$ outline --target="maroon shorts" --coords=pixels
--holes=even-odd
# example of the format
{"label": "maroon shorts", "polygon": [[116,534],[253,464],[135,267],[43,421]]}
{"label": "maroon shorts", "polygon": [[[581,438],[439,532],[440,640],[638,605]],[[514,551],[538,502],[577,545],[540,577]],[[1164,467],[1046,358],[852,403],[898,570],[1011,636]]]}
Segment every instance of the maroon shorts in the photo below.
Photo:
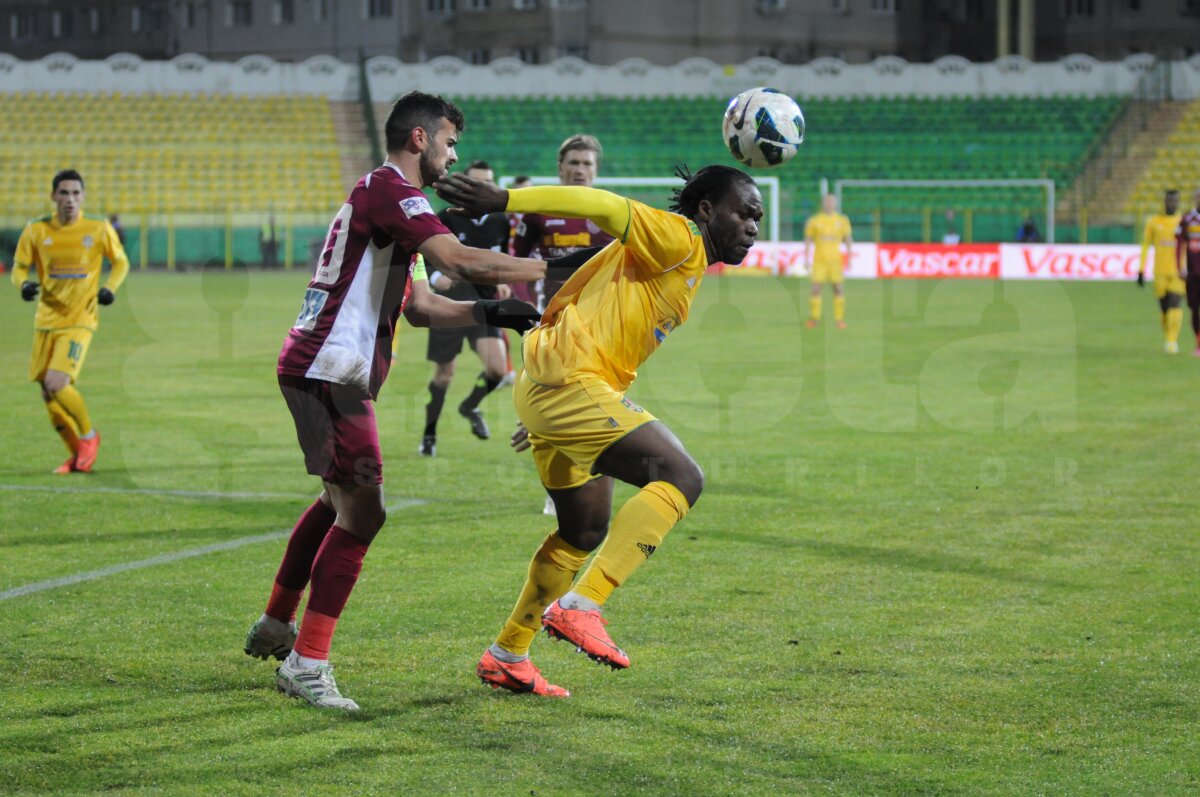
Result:
{"label": "maroon shorts", "polygon": [[382,461],[375,416],[371,401],[358,389],[325,381],[280,373],[278,377],[281,390],[293,418],[308,472],[334,484],[364,486],[382,483]]}

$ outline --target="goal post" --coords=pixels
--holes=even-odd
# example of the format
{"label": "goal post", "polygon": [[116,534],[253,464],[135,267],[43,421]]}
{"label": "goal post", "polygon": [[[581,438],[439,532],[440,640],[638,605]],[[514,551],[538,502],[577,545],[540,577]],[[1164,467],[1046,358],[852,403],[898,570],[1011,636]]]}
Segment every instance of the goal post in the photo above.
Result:
{"label": "goal post", "polygon": [[[681,185],[679,178],[651,177],[597,177],[594,186],[609,189],[655,207],[665,208],[671,191]],[[781,196],[779,177],[751,175],[765,195],[766,236],[763,240],[778,241],[780,233],[780,210]],[[548,176],[531,176],[530,180],[536,185],[558,185],[560,181],[558,175]],[[512,174],[499,177],[499,185],[506,188],[515,178]]]}
{"label": "goal post", "polygon": [[1045,239],[1047,243],[1054,243],[1055,229],[1055,182],[1051,179],[1017,179],[839,179],[834,181],[834,194],[838,197],[839,205],[843,207],[843,194],[846,189],[912,189],[969,189],[974,188],[985,189],[1040,188],[1043,193],[1045,208],[1044,218],[1045,228]]}

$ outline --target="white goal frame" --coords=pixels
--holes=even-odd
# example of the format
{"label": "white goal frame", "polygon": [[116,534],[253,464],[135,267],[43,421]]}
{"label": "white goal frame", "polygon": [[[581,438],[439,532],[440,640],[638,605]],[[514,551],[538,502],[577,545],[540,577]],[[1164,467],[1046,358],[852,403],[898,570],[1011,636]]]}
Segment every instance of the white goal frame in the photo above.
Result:
{"label": "white goal frame", "polygon": [[843,188],[868,187],[1020,187],[1034,186],[1043,188],[1046,192],[1045,235],[1046,243],[1053,244],[1055,233],[1055,182],[1051,179],[913,179],[909,180],[897,179],[839,179],[834,182],[834,190],[841,208]]}
{"label": "white goal frame", "polygon": [[[779,240],[781,191],[779,178],[774,176],[762,176],[750,175],[761,189],[766,189],[767,197],[766,215],[767,219],[767,235],[765,240],[774,242]],[[598,187],[617,187],[621,186],[677,188],[682,184],[678,177],[667,178],[661,177],[598,177],[593,184]],[[534,185],[557,185],[561,182],[557,175],[551,176],[529,176]],[[502,187],[507,187],[515,178],[512,174],[499,177],[498,184]]]}

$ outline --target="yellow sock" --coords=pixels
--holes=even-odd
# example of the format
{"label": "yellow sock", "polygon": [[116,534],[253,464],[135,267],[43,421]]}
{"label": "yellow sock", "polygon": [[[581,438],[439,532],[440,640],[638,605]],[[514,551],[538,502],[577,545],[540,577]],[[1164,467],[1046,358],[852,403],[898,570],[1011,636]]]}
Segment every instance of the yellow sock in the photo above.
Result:
{"label": "yellow sock", "polygon": [[74,454],[78,451],[79,431],[74,420],[62,407],[58,402],[52,399],[45,404],[55,431],[60,435],[70,454]]}
{"label": "yellow sock", "polygon": [[845,316],[845,300],[844,296],[835,296],[834,301],[834,312],[836,321],[843,321]]}
{"label": "yellow sock", "polygon": [[576,548],[563,541],[556,530],[545,539],[530,563],[526,583],[508,621],[496,641],[502,648],[518,655],[526,655],[534,637],[541,626],[541,616],[547,606],[568,591],[575,576],[588,557],[588,552]]}
{"label": "yellow sock", "polygon": [[54,394],[54,399],[73,419],[79,431],[81,438],[92,433],[92,427],[86,405],[80,392],[72,385],[68,385]]}
{"label": "yellow sock", "polygon": [[810,318],[815,321],[819,321],[822,313],[822,298],[819,296],[814,296],[810,298]]}
{"label": "yellow sock", "polygon": [[626,580],[632,572],[653,553],[673,526],[687,514],[689,507],[687,500],[679,490],[667,482],[657,481],[649,483],[623,505],[614,519],[606,539],[574,589],[579,594],[603,605],[614,589]]}
{"label": "yellow sock", "polygon": [[1182,308],[1171,308],[1166,312],[1164,328],[1165,340],[1168,342],[1177,342],[1182,323],[1183,313]]}

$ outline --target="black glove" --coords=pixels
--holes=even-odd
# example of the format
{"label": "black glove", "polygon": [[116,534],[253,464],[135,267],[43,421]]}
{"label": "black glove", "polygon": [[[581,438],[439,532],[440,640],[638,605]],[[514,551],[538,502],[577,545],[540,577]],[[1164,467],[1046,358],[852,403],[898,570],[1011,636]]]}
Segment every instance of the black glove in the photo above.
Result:
{"label": "black glove", "polygon": [[566,282],[574,272],[604,248],[599,246],[582,249],[564,256],[546,261],[546,273],[545,278],[550,281]]}
{"label": "black glove", "polygon": [[1138,287],[1144,287],[1145,283],[1145,277],[1143,272],[1139,271],[1137,275],[1137,279],[1136,280]]}
{"label": "black glove", "polygon": [[115,297],[111,290],[105,287],[101,287],[98,292],[97,297],[98,303],[105,306],[110,305],[113,303]]}
{"label": "black glove", "polygon": [[21,286],[20,290],[22,299],[25,301],[33,301],[38,295],[40,288],[39,283],[32,281],[24,281]]}
{"label": "black glove", "polygon": [[514,330],[521,333],[531,329],[538,325],[541,315],[532,305],[513,297],[499,300],[481,300],[474,303],[473,312],[476,322]]}

